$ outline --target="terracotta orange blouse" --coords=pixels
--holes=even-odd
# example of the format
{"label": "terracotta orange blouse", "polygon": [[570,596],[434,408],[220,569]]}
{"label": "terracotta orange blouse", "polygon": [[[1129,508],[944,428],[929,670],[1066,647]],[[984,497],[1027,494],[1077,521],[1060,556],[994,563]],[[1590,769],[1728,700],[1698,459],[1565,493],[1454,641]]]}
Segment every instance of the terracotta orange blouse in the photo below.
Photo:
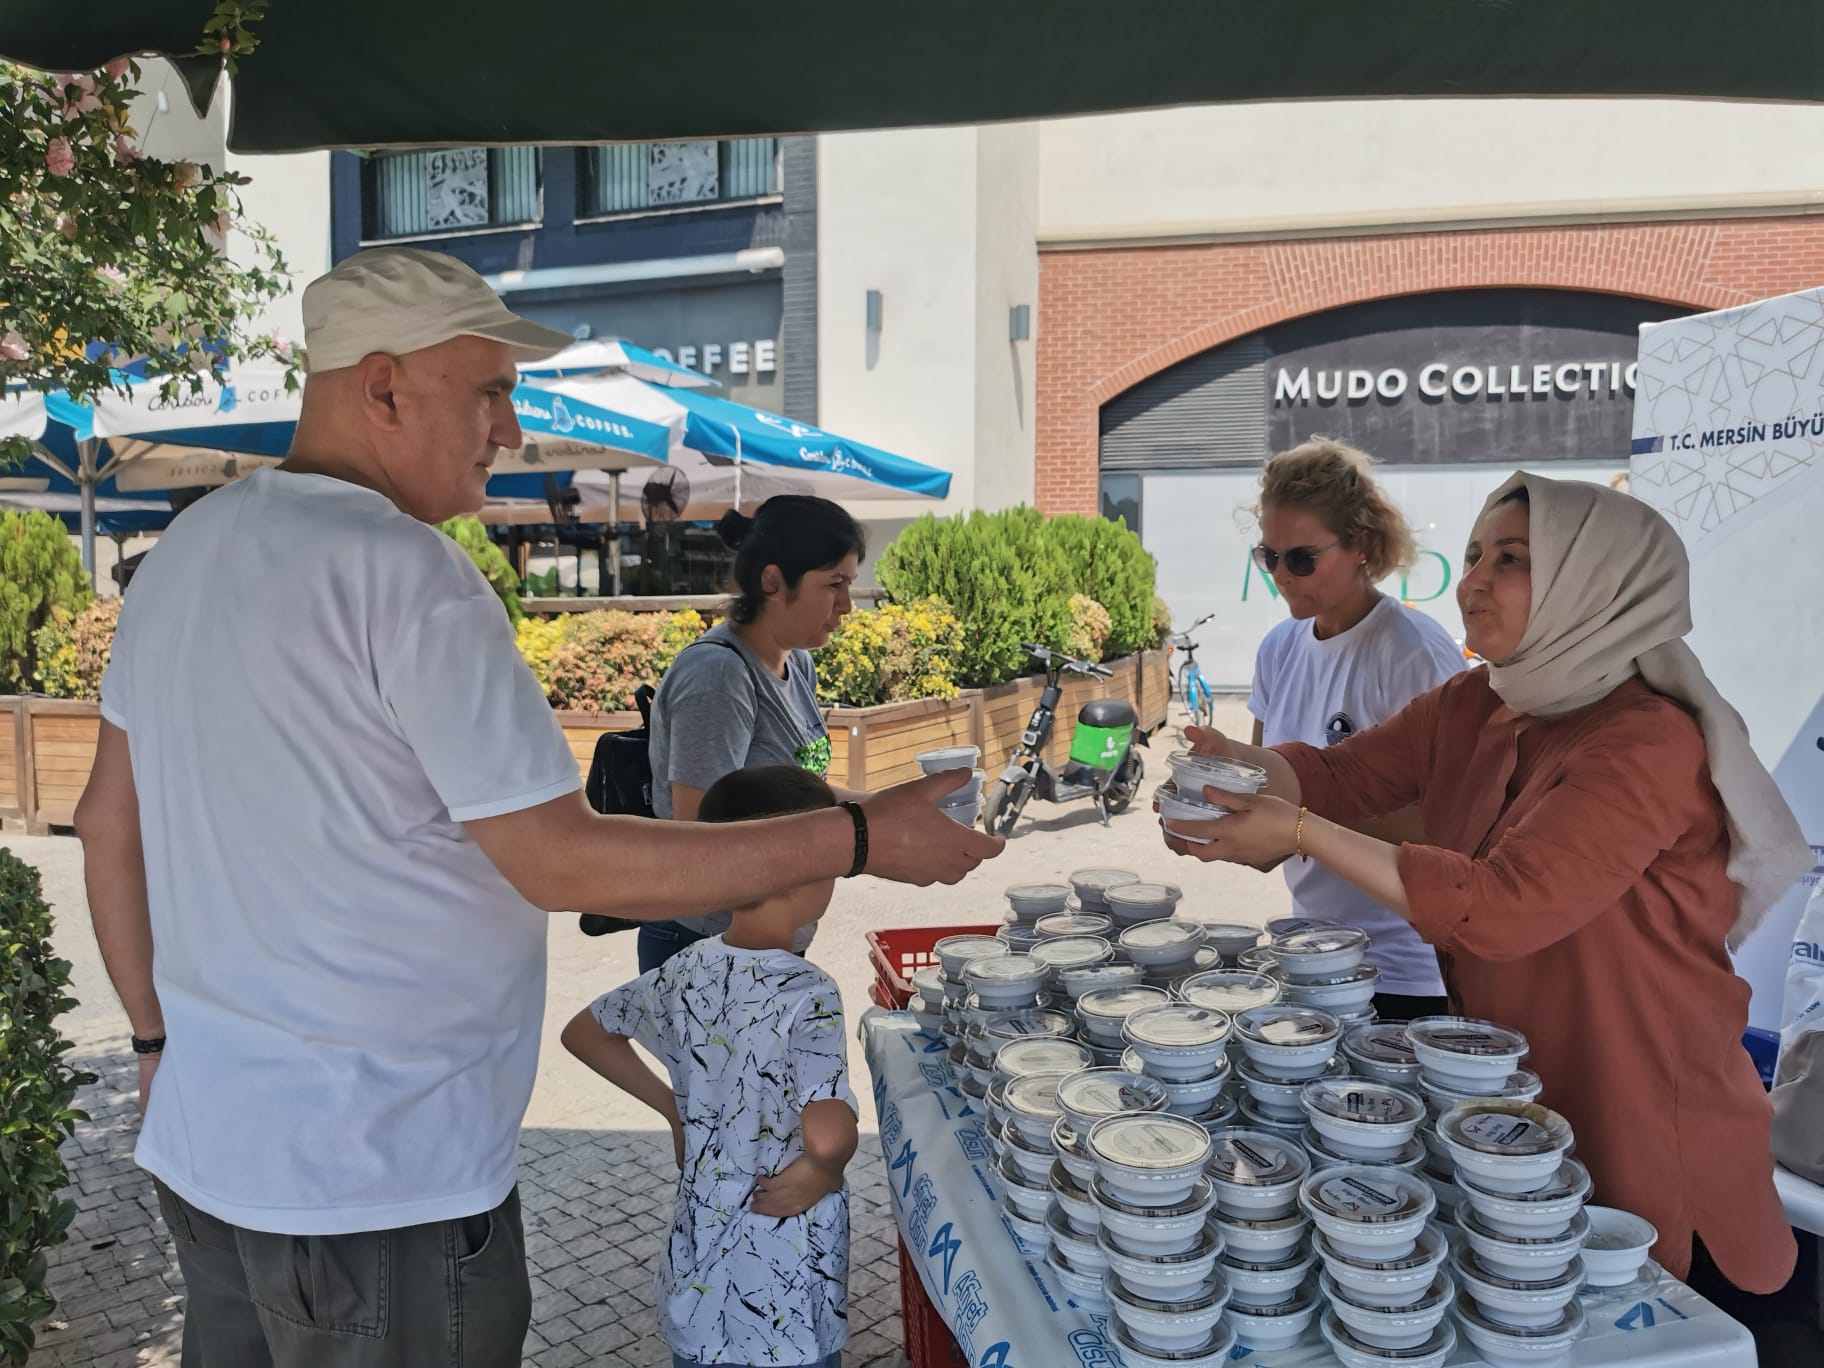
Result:
{"label": "terracotta orange blouse", "polygon": [[1463,1012],[1524,1031],[1546,1103],[1567,1117],[1595,1184],[1593,1201],[1639,1213],[1658,1229],[1654,1258],[1682,1278],[1698,1234],[1724,1276],[1742,1290],[1764,1293],[1779,1289],[1792,1274],[1797,1250],[1773,1186],[1769,1103],[1742,1044],[1750,994],[1724,950],[1739,896],[1724,872],[1729,849],[1721,802],[1710,781],[1702,732],[1683,708],[1634,679],[1587,709],[1551,719],[1509,711],[1476,669],[1416,699],[1396,717],[1329,750],[1289,744],[1275,748],[1293,765],[1309,809],[1336,821],[1356,822],[1419,803],[1429,845],[1402,845],[1398,862],[1416,930],[1437,949],[1452,1002]]}

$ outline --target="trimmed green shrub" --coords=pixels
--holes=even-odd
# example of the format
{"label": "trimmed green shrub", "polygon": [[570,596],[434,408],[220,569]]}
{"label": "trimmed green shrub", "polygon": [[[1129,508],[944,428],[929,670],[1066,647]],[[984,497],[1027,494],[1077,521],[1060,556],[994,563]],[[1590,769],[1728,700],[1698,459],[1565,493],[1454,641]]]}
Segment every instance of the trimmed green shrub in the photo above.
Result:
{"label": "trimmed green shrub", "polygon": [[1070,628],[1068,601],[1074,587],[1071,569],[1057,545],[1045,535],[1043,515],[1029,508],[982,512],[941,520],[926,514],[906,528],[883,554],[876,569],[880,582],[894,601],[904,604],[935,597],[950,605],[963,627],[956,665],[957,682],[966,687],[992,686],[1020,676],[1031,664],[1020,643],[1030,641],[1063,650]]}
{"label": "trimmed green shrub", "polygon": [[37,634],[59,609],[72,619],[93,597],[80,557],[61,521],[41,511],[0,510],[0,693],[24,693],[37,687]]}
{"label": "trimmed green shrub", "polygon": [[511,622],[517,625],[525,616],[520,600],[520,582],[517,574],[503,551],[492,543],[483,524],[470,515],[448,520],[439,525],[440,530],[457,542],[468,555],[501,600]]}
{"label": "trimmed green shrub", "polygon": [[1152,622],[1154,637],[1149,648],[1163,647],[1169,638],[1172,630],[1172,619],[1170,609],[1163,597],[1155,593],[1152,608]]}
{"label": "trimmed green shrub", "polygon": [[1158,642],[1153,613],[1156,563],[1141,545],[1140,538],[1123,524],[1100,517],[1063,514],[1044,523],[1044,534],[1060,551],[1070,569],[1072,590],[1095,600],[1106,609],[1111,623],[1105,647],[1106,659],[1123,656],[1154,647]]}
{"label": "trimmed green shrub", "polygon": [[63,1241],[77,1210],[74,1202],[59,1195],[68,1181],[59,1145],[87,1115],[71,1106],[78,1088],[95,1077],[70,1067],[63,1058],[72,1045],[59,1032],[55,1019],[77,1005],[66,991],[72,966],[51,953],[52,916],[43,898],[38,871],[0,847],[0,1081],[0,1176],[4,1176],[4,1194],[0,1198],[0,1357],[13,1364],[24,1364],[35,1342],[35,1329],[57,1304],[46,1287],[47,1251]]}

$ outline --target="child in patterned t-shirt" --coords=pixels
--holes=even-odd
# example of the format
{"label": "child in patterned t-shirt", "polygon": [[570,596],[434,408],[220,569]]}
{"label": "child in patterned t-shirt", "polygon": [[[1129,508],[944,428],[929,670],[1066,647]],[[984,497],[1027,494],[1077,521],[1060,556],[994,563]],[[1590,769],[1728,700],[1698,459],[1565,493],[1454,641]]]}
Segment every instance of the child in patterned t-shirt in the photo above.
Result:
{"label": "child in patterned t-shirt", "polygon": [[[659,1325],[677,1368],[731,1365],[838,1367],[846,1335],[848,1214],[842,1174],[858,1143],[855,1103],[848,1085],[841,999],[830,976],[792,952],[795,932],[820,918],[831,901],[835,881],[824,879],[734,911],[732,926],[723,934],[687,946],[658,968],[602,997],[567,1024],[562,1043],[587,1066],[667,1119],[682,1173],[665,1265],[655,1276]],[[826,782],[798,768],[779,766],[736,771],[716,782],[701,799],[699,821],[747,820],[833,806],[836,800]],[[653,1074],[630,1048],[633,1040],[650,1050],[669,1070],[670,1086]]]}

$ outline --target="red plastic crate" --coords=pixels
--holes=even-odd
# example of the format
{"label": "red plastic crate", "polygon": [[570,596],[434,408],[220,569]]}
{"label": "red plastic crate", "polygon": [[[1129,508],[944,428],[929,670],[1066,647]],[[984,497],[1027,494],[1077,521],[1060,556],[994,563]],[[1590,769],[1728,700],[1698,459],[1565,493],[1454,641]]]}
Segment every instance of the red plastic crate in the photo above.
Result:
{"label": "red plastic crate", "polygon": [[968,1360],[962,1353],[943,1319],[929,1299],[902,1238],[898,1247],[899,1279],[905,1345],[911,1368],[971,1368]]}
{"label": "red plastic crate", "polygon": [[875,969],[876,977],[869,994],[878,1005],[894,1010],[907,1008],[912,994],[911,978],[917,970],[939,964],[932,949],[938,941],[951,935],[968,934],[993,935],[999,929],[995,924],[933,927],[913,927],[870,931],[866,933],[870,959]]}

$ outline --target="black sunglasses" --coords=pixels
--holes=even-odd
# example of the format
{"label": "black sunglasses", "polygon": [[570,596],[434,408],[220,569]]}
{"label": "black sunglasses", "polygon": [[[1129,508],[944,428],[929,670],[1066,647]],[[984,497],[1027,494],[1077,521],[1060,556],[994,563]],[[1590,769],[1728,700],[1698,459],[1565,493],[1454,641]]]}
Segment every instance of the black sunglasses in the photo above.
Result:
{"label": "black sunglasses", "polygon": [[1301,578],[1314,574],[1320,556],[1341,543],[1333,542],[1321,547],[1296,547],[1280,552],[1259,544],[1252,551],[1253,560],[1268,574],[1272,574],[1283,558],[1288,571],[1292,576]]}

